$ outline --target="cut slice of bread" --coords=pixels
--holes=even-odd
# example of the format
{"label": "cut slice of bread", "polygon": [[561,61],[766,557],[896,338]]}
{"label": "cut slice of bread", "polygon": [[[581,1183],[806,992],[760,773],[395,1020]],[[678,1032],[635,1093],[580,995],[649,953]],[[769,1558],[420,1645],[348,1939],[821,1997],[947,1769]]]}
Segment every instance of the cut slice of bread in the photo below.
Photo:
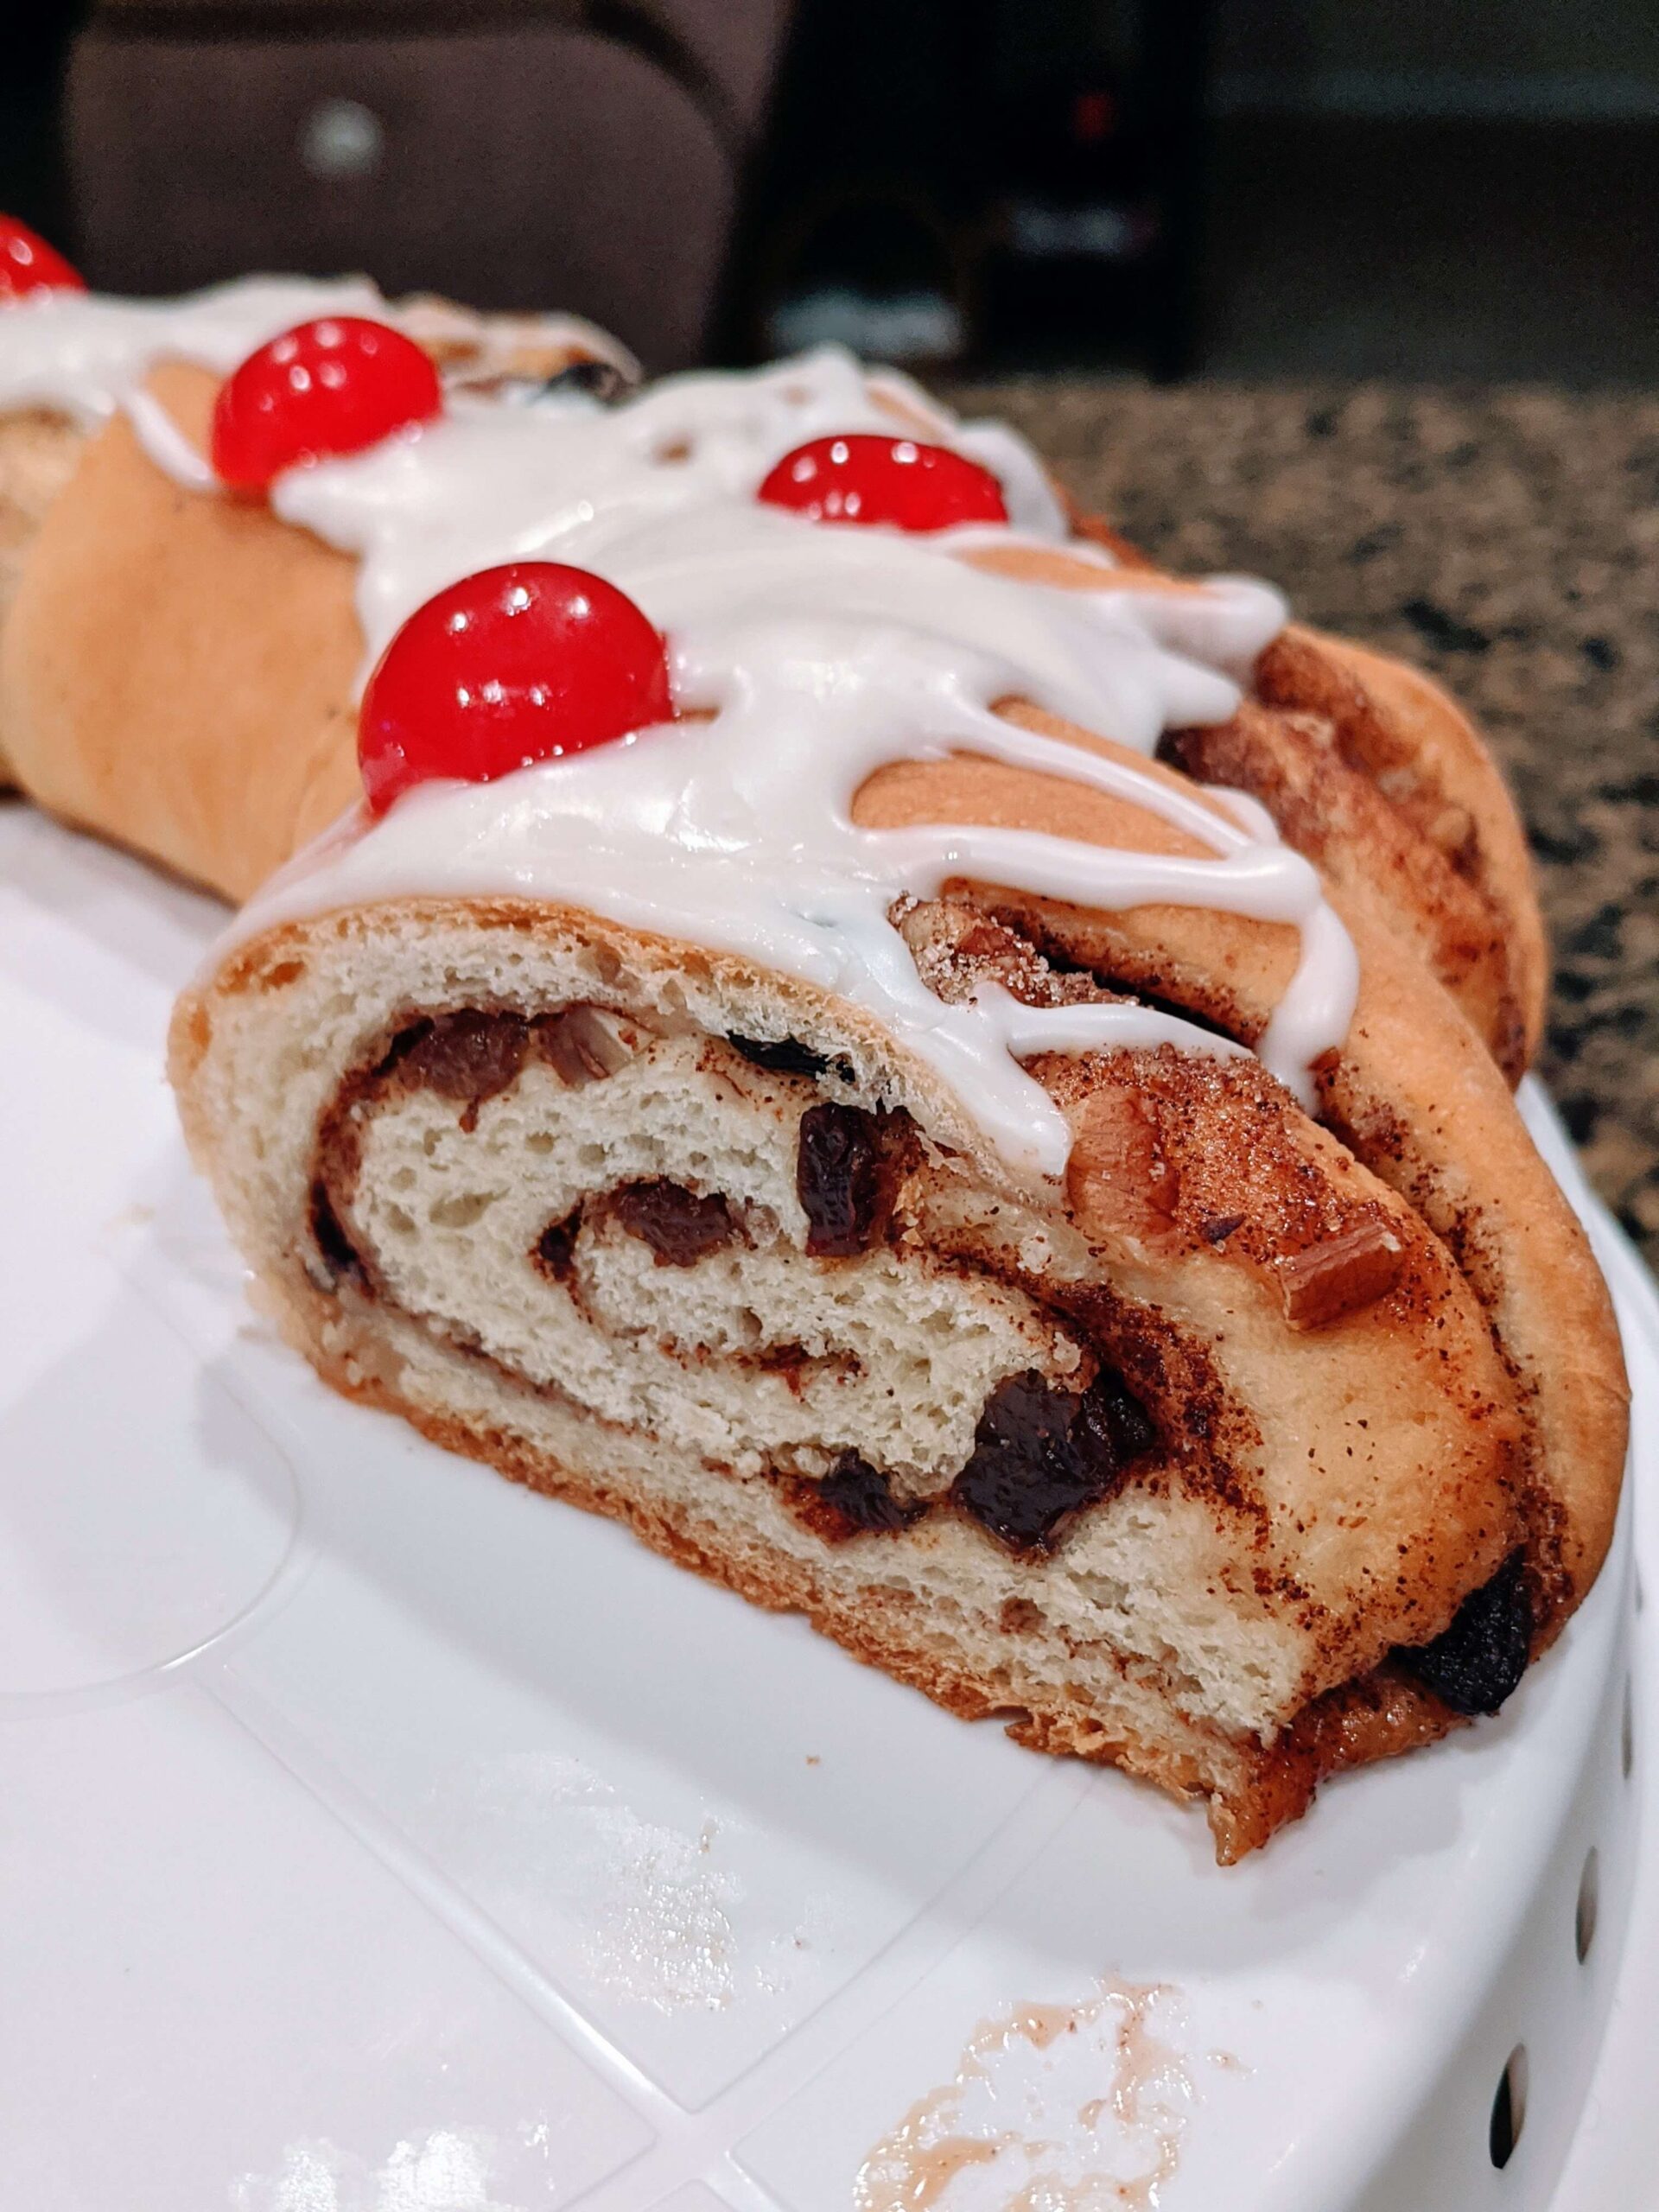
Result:
{"label": "cut slice of bread", "polygon": [[[1499,1077],[1441,995],[1412,976],[1427,1064],[1479,1069],[1451,1157],[1397,1146],[1389,1177],[1306,1116],[1255,1062],[1135,1050],[1033,1063],[1075,1133],[1065,1187],[1012,1177],[933,1079],[853,1007],[770,974],[543,905],[435,900],[376,906],[276,927],[238,949],[176,1014],[172,1067],[194,1150],[293,1339],[329,1381],[535,1487],[624,1521],[656,1548],[768,1606],[797,1608],[849,1649],[964,1714],[1002,1713],[1023,1741],[1110,1763],[1208,1802],[1221,1856],[1237,1856],[1305,1808],[1322,1773],[1420,1743],[1502,1700],[1592,1576],[1609,1532],[1622,1445],[1617,1363],[1596,1278],[1535,1155],[1483,1140],[1514,1113]],[[988,976],[1038,1002],[1106,988],[1047,961],[965,892],[899,916],[925,976],[945,996]],[[1400,1189],[1455,1166],[1491,1264],[1479,1281]],[[1528,1303],[1548,1280],[1574,1301],[1573,1367],[1541,1417]],[[1408,1116],[1363,1014],[1333,1094]],[[1528,1281],[1503,1274],[1515,1232],[1530,1238]]]}

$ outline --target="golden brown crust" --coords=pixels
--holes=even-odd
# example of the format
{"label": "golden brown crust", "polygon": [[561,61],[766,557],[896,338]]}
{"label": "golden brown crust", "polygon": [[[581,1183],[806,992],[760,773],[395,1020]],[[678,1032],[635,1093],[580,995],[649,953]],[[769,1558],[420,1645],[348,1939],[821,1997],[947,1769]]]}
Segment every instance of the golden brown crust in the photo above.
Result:
{"label": "golden brown crust", "polygon": [[[277,520],[263,504],[195,495],[178,487],[148,461],[124,417],[117,417],[90,442],[75,475],[46,514],[0,642],[0,720],[17,779],[41,805],[238,900],[290,855],[308,791],[354,755],[353,684],[363,647],[353,605],[354,563]],[[201,443],[217,384],[205,371],[174,365],[156,372],[152,387],[188,434]]]}
{"label": "golden brown crust", "polygon": [[1421,834],[1365,772],[1351,766],[1336,747],[1332,725],[1322,715],[1269,708],[1249,700],[1229,724],[1179,732],[1165,743],[1167,755],[1201,782],[1248,790],[1267,805],[1286,840],[1312,859],[1351,905],[1366,909],[1413,946],[1459,1003],[1512,1084],[1524,1073],[1532,1040],[1509,918],[1431,839]]}
{"label": "golden brown crust", "polygon": [[[75,474],[86,441],[84,434],[65,416],[38,408],[0,416],[0,629],[3,627],[48,512]],[[3,717],[0,717],[0,789],[16,780],[9,763]]]}
{"label": "golden brown crust", "polygon": [[1255,688],[1265,703],[1315,713],[1330,722],[1341,756],[1364,772],[1421,836],[1489,899],[1502,922],[1511,970],[1511,987],[1521,1008],[1527,1062],[1533,1057],[1541,1034],[1548,978],[1548,950],[1522,826],[1498,768],[1471,724],[1444,691],[1420,671],[1347,640],[1292,625],[1268,648],[1256,665]]}
{"label": "golden brown crust", "polygon": [[805,1570],[782,1554],[751,1560],[701,1537],[691,1514],[668,1504],[648,1508],[624,1489],[585,1477],[506,1435],[424,1414],[369,1376],[351,1382],[340,1362],[316,1360],[323,1379],[339,1392],[402,1416],[439,1447],[480,1461],[541,1494],[622,1523],[652,1550],[766,1611],[796,1612],[855,1659],[918,1691],[957,1719],[1001,1719],[1011,1738],[1030,1749],[1111,1766],[1180,1797],[1206,1797],[1219,1863],[1230,1864],[1267,1842],[1277,1829],[1306,1813],[1322,1776],[1315,1763],[1300,1755],[1280,1762],[1257,1746],[1236,1745],[1219,1735],[1183,1751],[1141,1732],[1127,1713],[1104,1719],[1098,1707],[1065,1701],[1024,1705],[945,1661],[916,1634],[903,1593],[891,1590],[850,1605],[817,1586]]}
{"label": "golden brown crust", "polygon": [[[1287,841],[1344,882],[1419,949],[1474,1022],[1513,1082],[1534,1057],[1541,1031],[1548,976],[1548,952],[1523,830],[1501,774],[1471,725],[1440,687],[1402,663],[1293,623],[1261,655],[1253,675],[1253,699],[1226,729],[1177,733],[1170,754],[1199,780],[1232,783],[1262,801]],[[1192,588],[1160,570],[1109,527],[1066,505],[1075,534],[1113,553],[1127,588]],[[1069,589],[1100,588],[1097,570],[1062,553],[1018,549],[971,557]]]}

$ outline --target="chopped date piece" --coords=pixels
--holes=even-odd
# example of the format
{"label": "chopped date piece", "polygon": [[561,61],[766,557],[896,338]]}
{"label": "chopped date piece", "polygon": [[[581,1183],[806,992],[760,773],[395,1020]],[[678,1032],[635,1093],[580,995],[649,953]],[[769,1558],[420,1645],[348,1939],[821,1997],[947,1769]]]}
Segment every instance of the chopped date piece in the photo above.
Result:
{"label": "chopped date piece", "polygon": [[733,1240],[738,1231],[726,1198],[717,1193],[702,1197],[667,1179],[653,1179],[620,1186],[611,1198],[610,1208],[623,1230],[651,1246],[658,1265],[688,1267]]}
{"label": "chopped date piece", "polygon": [[542,1232],[531,1254],[532,1263],[556,1281],[567,1281],[574,1264],[575,1248],[582,1221],[582,1210],[579,1205],[565,1217],[550,1223]]}
{"label": "chopped date piece", "polygon": [[1534,1622],[1523,1572],[1524,1554],[1517,1550],[1490,1580],[1464,1599],[1446,1630],[1431,1642],[1420,1647],[1395,1647],[1395,1660],[1454,1711],[1466,1716],[1496,1714],[1520,1682],[1529,1663]]}
{"label": "chopped date piece", "polygon": [[469,1130],[475,1126],[478,1105],[508,1088],[520,1073],[528,1053],[530,1027],[523,1017],[512,1012],[463,1009],[423,1020],[401,1034],[385,1065],[445,1096],[467,1102],[461,1125]]}
{"label": "chopped date piece", "polygon": [[360,1288],[366,1287],[366,1275],[362,1261],[340,1223],[327,1185],[320,1178],[312,1185],[309,1207],[311,1232],[317,1249],[336,1277],[347,1279]]}
{"label": "chopped date piece", "polygon": [[975,1452],[954,1481],[951,1495],[957,1504],[1015,1554],[1052,1551],[1065,1522],[1080,1510],[1109,1496],[1120,1485],[1131,1460],[1150,1447],[1155,1433],[1144,1411],[1116,1376],[1104,1370],[1086,1390],[1075,1394],[1057,1389],[1033,1370],[1009,1378],[988,1400],[976,1430]]}
{"label": "chopped date piece", "polygon": [[842,1542],[862,1534],[899,1534],[927,1512],[925,1502],[906,1503],[893,1496],[888,1477],[857,1455],[848,1452],[828,1475],[815,1482],[803,1482],[795,1487],[795,1503],[805,1523],[827,1541]]}
{"label": "chopped date piece", "polygon": [[845,1453],[833,1471],[818,1483],[819,1496],[859,1529],[871,1531],[894,1531],[911,1525],[925,1512],[925,1505],[918,1501],[907,1503],[893,1497],[888,1477],[855,1453]]}
{"label": "chopped date piece", "polygon": [[829,1058],[791,1038],[777,1040],[754,1039],[733,1033],[726,1039],[740,1055],[754,1065],[766,1071],[817,1078],[826,1073],[830,1065]]}
{"label": "chopped date piece", "polygon": [[1149,1451],[1156,1440],[1156,1431],[1143,1406],[1115,1371],[1103,1367],[1083,1396],[1082,1416],[1091,1430],[1100,1434],[1121,1465],[1128,1463]]}
{"label": "chopped date piece", "polygon": [[1200,781],[1204,780],[1201,772],[1202,758],[1201,732],[1191,728],[1166,731],[1160,738],[1154,750],[1154,757],[1160,763],[1176,768]]}
{"label": "chopped date piece", "polygon": [[809,1223],[806,1251],[810,1257],[849,1257],[868,1249],[880,1236],[890,1208],[891,1194],[881,1126],[874,1116],[850,1106],[825,1103],[810,1108],[800,1121],[796,1191]]}

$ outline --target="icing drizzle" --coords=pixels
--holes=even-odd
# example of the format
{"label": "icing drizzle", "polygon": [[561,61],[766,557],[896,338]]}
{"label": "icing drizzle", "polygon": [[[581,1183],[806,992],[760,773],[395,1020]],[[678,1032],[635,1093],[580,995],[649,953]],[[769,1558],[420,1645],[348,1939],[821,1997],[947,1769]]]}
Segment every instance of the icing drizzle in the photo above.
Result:
{"label": "icing drizzle", "polygon": [[367,278],[309,279],[289,276],[238,278],[175,300],[146,301],[64,290],[34,293],[6,308],[0,332],[0,411],[37,406],[62,410],[90,429],[125,407],[156,464],[199,489],[213,480],[141,390],[149,370],[162,360],[185,360],[226,376],[256,348],[296,324],[327,315],[361,315],[392,323],[418,342],[468,349],[467,378],[500,374],[520,346],[571,345],[632,370],[631,358],[594,327],[574,317],[479,318],[435,298],[389,303]]}
{"label": "icing drizzle", "polygon": [[[1284,602],[1265,585],[1230,577],[1173,590],[1073,541],[1036,456],[1007,429],[957,423],[906,379],[827,348],[754,373],[679,376],[612,409],[564,391],[511,405],[455,392],[439,423],[359,455],[289,473],[271,490],[276,512],[359,558],[358,603],[370,665],[413,609],[462,576],[509,559],[555,558],[599,572],[635,599],[666,638],[677,708],[702,716],[483,785],[431,784],[410,792],[380,822],[332,833],[260,893],[232,927],[237,942],[280,920],[398,896],[520,894],[582,906],[623,925],[742,957],[855,1002],[944,1082],[1014,1168],[1058,1175],[1071,1142],[1065,1120],[1019,1061],[1037,1052],[1166,1043],[1214,1054],[1242,1050],[1177,1017],[1130,1004],[1030,1008],[994,987],[949,1006],[925,988],[887,912],[903,893],[926,897],[962,875],[1109,911],[1152,902],[1209,907],[1298,927],[1301,960],[1257,1048],[1263,1063],[1311,1104],[1310,1061],[1345,1036],[1358,985],[1354,950],[1310,863],[1281,844],[1263,810],[1241,795],[1189,792],[1140,764],[1167,728],[1226,720],[1253,659],[1284,624]],[[1012,523],[918,535],[817,524],[754,500],[754,489],[783,454],[817,435],[897,427],[956,448],[998,475]],[[956,753],[1030,767],[1135,802],[1199,842],[1203,857],[1105,849],[1058,835],[948,823],[870,830],[853,822],[855,794],[885,764]],[[1059,547],[1100,572],[1099,590],[1070,588],[970,565],[964,556]],[[1116,742],[1106,754],[1011,724],[993,706],[1021,696]],[[251,308],[215,364],[310,311],[289,286],[251,333]],[[147,441],[156,463],[191,480],[162,435]]]}
{"label": "icing drizzle", "polygon": [[[1120,753],[1107,756],[1009,723],[992,706],[1018,695],[1146,755],[1167,728],[1225,719],[1239,704],[1239,679],[1285,620],[1278,594],[1243,579],[1173,593],[1072,542],[1035,457],[1006,429],[957,425],[907,382],[826,349],[760,372],[678,377],[611,410],[563,396],[517,410],[459,406],[422,437],[287,476],[273,493],[277,511],[359,557],[359,607],[371,658],[416,606],[459,577],[504,559],[551,557],[596,570],[634,598],[667,637],[676,704],[706,716],[481,785],[441,784],[414,791],[371,830],[297,863],[253,902],[237,935],[300,913],[410,893],[544,897],[777,969],[856,1002],[944,1081],[1013,1166],[1052,1175],[1063,1172],[1071,1138],[1065,1121],[1019,1060],[1040,1052],[1167,1043],[1215,1054],[1240,1049],[1179,1018],[1130,1004],[1029,1008],[994,987],[949,1006],[925,988],[887,913],[901,893],[926,897],[960,875],[1109,909],[1152,902],[1209,906],[1300,928],[1300,965],[1257,1049],[1265,1063],[1311,1103],[1308,1062],[1345,1034],[1357,985],[1352,947],[1310,863],[1280,842],[1264,810],[1241,797],[1188,792]],[[791,447],[836,429],[893,429],[896,416],[991,467],[1003,484],[1014,524],[915,535],[814,524],[753,501],[754,486]],[[855,792],[885,763],[966,752],[1068,778],[1147,808],[1209,849],[1204,858],[1107,849],[1058,836],[954,824],[872,830],[853,822]],[[1102,571],[1099,592],[1065,589],[967,565],[976,550],[1060,545]]]}

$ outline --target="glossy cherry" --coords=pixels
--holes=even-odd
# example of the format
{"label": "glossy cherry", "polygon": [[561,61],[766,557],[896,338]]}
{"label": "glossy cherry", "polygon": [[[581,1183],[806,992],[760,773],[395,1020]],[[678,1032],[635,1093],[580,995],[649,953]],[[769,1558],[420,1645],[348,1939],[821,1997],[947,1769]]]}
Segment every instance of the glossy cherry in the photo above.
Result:
{"label": "glossy cherry", "polygon": [[818,438],[791,450],[768,474],[756,495],[762,502],[793,510],[813,520],[830,523],[893,525],[911,532],[930,532],[958,524],[1007,523],[1008,517],[1000,486],[988,469],[947,448],[902,437],[852,433]]}
{"label": "glossy cherry", "polygon": [[85,280],[60,254],[26,226],[11,216],[0,214],[0,305],[48,289],[85,291]]}
{"label": "glossy cherry", "polygon": [[566,564],[526,562],[496,567],[463,579],[421,607],[393,638],[370,680],[360,710],[358,754],[371,811],[382,814],[410,785],[435,778],[486,782],[538,761],[591,748],[674,716],[663,640],[637,604],[602,578]]}
{"label": "glossy cherry", "polygon": [[324,317],[299,326],[265,344],[244,361],[221,387],[213,419],[211,458],[215,472],[225,483],[239,490],[263,491],[284,469],[364,450],[397,431],[435,417],[442,405],[437,370],[418,345],[390,327],[362,317]]}

